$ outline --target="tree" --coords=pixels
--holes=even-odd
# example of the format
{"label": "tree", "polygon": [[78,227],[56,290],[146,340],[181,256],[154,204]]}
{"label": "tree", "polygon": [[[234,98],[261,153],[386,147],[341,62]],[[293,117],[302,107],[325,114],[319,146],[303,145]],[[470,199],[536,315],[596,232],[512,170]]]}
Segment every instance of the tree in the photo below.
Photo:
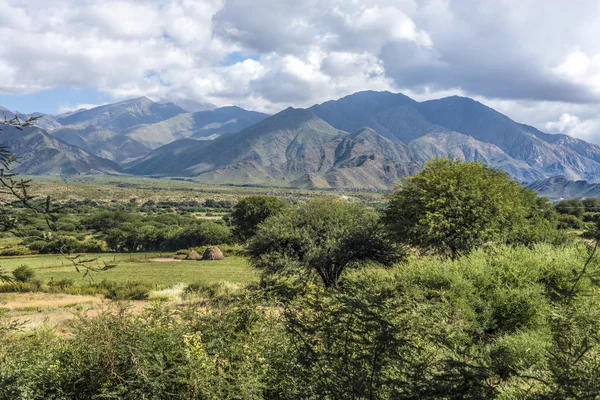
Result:
{"label": "tree", "polygon": [[350,203],[340,200],[328,198],[310,200],[295,206],[287,211],[271,217],[258,226],[256,234],[249,242],[250,263],[267,275],[283,276],[302,275],[317,275],[326,287],[338,286],[341,275],[345,270],[364,266],[369,263],[377,263],[384,266],[390,266],[402,259],[404,253],[388,239],[376,212],[362,204]]}
{"label": "tree", "polygon": [[585,212],[599,212],[600,210],[600,199],[598,198],[590,197],[592,198],[586,198],[582,200],[582,203],[585,209]]}
{"label": "tree", "polygon": [[462,253],[467,253],[476,247],[490,241],[510,241],[521,226],[529,226],[533,220],[543,218],[543,213],[532,212],[538,206],[537,197],[512,180],[504,172],[490,168],[479,163],[441,158],[430,161],[418,175],[406,179],[391,197],[385,217],[386,223],[397,240],[419,248],[455,258]]}
{"label": "tree", "polygon": [[250,196],[242,199],[234,206],[232,214],[232,224],[234,228],[234,234],[238,240],[245,242],[251,238],[256,232],[257,226],[269,217],[274,215],[285,209],[287,205],[277,197],[269,196]]}
{"label": "tree", "polygon": [[572,215],[580,219],[586,211],[586,208],[582,202],[582,201],[575,199],[571,199],[569,200],[563,200],[556,204],[555,209],[561,214]]}
{"label": "tree", "polygon": [[14,270],[12,273],[15,280],[15,281],[20,282],[28,282],[32,280],[35,275],[35,271],[31,268],[25,265],[22,265]]}

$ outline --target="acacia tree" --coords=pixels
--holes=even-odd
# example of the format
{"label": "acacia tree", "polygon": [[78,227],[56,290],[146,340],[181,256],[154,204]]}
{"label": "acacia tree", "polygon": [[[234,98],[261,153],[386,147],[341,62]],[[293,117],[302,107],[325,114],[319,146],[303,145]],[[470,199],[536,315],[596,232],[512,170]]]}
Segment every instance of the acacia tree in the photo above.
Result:
{"label": "acacia tree", "polygon": [[256,232],[257,226],[269,217],[274,215],[284,210],[287,205],[283,201],[276,197],[270,196],[250,196],[241,199],[233,208],[232,216],[233,233],[238,240],[245,242],[251,238]]}
{"label": "acacia tree", "polygon": [[362,204],[352,203],[329,198],[310,200],[295,206],[284,212],[269,218],[259,225],[256,234],[249,242],[250,263],[266,275],[284,276],[301,275],[307,276],[314,275],[318,276],[326,287],[333,287],[337,286],[344,271],[350,268],[362,267],[369,263],[377,263],[384,266],[390,266],[402,259],[404,255],[400,248],[387,238],[376,211]]}
{"label": "acacia tree", "polygon": [[442,158],[430,161],[420,173],[403,181],[391,196],[384,220],[397,240],[419,248],[455,258],[462,253],[467,253],[476,247],[490,241],[510,241],[521,227],[526,227],[532,231],[531,224],[544,217],[533,211],[538,205],[537,196],[533,196],[505,173],[488,167],[480,163]]}

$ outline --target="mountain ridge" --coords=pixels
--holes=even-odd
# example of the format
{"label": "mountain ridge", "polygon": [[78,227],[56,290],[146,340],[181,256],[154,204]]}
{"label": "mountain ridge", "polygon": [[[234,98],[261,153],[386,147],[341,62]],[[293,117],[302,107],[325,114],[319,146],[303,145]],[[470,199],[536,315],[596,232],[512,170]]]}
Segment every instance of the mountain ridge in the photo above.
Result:
{"label": "mountain ridge", "polygon": [[[59,127],[51,131],[58,137],[102,157],[119,161],[127,173],[139,175],[192,177],[199,181],[216,181],[226,183],[267,183],[286,186],[381,190],[389,190],[398,178],[416,173],[431,157],[449,157],[481,162],[504,171],[521,183],[538,182],[560,174],[569,180],[586,180],[593,184],[600,181],[600,147],[566,135],[545,133],[529,125],[518,123],[486,105],[469,98],[457,96],[418,102],[400,93],[364,91],[312,106],[306,109],[289,107],[271,116],[233,106],[189,113],[171,103],[159,104],[144,97],[53,117]],[[66,127],[59,124],[74,123]]]}

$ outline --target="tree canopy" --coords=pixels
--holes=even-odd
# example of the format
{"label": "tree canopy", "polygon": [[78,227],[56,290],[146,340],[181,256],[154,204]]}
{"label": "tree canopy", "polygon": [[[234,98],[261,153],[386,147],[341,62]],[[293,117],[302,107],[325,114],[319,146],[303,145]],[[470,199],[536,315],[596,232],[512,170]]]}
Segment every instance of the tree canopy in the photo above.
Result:
{"label": "tree canopy", "polygon": [[402,259],[403,253],[387,238],[376,211],[363,205],[330,198],[310,200],[295,206],[283,213],[277,214],[258,226],[256,234],[249,243],[249,250],[252,265],[267,275],[317,275],[326,287],[337,286],[342,274],[346,269],[359,267],[371,262],[389,266]]}
{"label": "tree canopy", "polygon": [[550,229],[548,218],[553,211],[549,202],[540,200],[533,192],[525,189],[503,172],[488,167],[480,163],[441,158],[430,161],[420,173],[402,182],[390,199],[389,207],[386,211],[385,220],[398,241],[426,250],[449,256],[453,258],[462,253],[468,253],[476,247],[490,241],[513,241],[520,236],[522,241],[529,241],[534,236],[542,236],[536,224],[545,221],[545,228]]}
{"label": "tree canopy", "polygon": [[283,201],[276,197],[270,196],[262,196],[257,195],[243,198],[234,206],[231,216],[232,217],[233,233],[240,241],[245,242],[255,234],[257,226],[267,218],[280,212],[287,206]]}

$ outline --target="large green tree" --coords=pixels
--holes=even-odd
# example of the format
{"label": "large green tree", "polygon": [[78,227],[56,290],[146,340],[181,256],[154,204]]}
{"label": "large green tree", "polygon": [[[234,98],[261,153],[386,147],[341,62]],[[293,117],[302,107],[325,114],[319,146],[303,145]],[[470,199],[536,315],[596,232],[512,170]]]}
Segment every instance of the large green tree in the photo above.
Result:
{"label": "large green tree", "polygon": [[327,198],[306,201],[268,219],[258,226],[256,234],[249,243],[250,263],[265,274],[282,276],[317,275],[326,287],[337,286],[344,271],[350,268],[360,267],[372,262],[388,267],[402,259],[403,253],[387,238],[376,211],[362,204]]}
{"label": "large green tree", "polygon": [[393,234],[398,241],[429,251],[455,258],[460,254],[466,253],[489,241],[502,242],[514,242],[516,238],[526,242],[534,236],[539,236],[538,223],[545,222],[544,229],[550,231],[553,227],[547,223],[547,218],[552,212],[547,202],[540,201],[534,193],[525,189],[503,172],[488,167],[480,163],[440,158],[428,162],[423,170],[415,176],[408,178],[402,182],[391,196],[385,219]]}
{"label": "large green tree", "polygon": [[243,198],[235,205],[231,216],[234,234],[238,240],[245,242],[255,234],[257,226],[269,217],[281,212],[287,205],[277,197],[257,195]]}

